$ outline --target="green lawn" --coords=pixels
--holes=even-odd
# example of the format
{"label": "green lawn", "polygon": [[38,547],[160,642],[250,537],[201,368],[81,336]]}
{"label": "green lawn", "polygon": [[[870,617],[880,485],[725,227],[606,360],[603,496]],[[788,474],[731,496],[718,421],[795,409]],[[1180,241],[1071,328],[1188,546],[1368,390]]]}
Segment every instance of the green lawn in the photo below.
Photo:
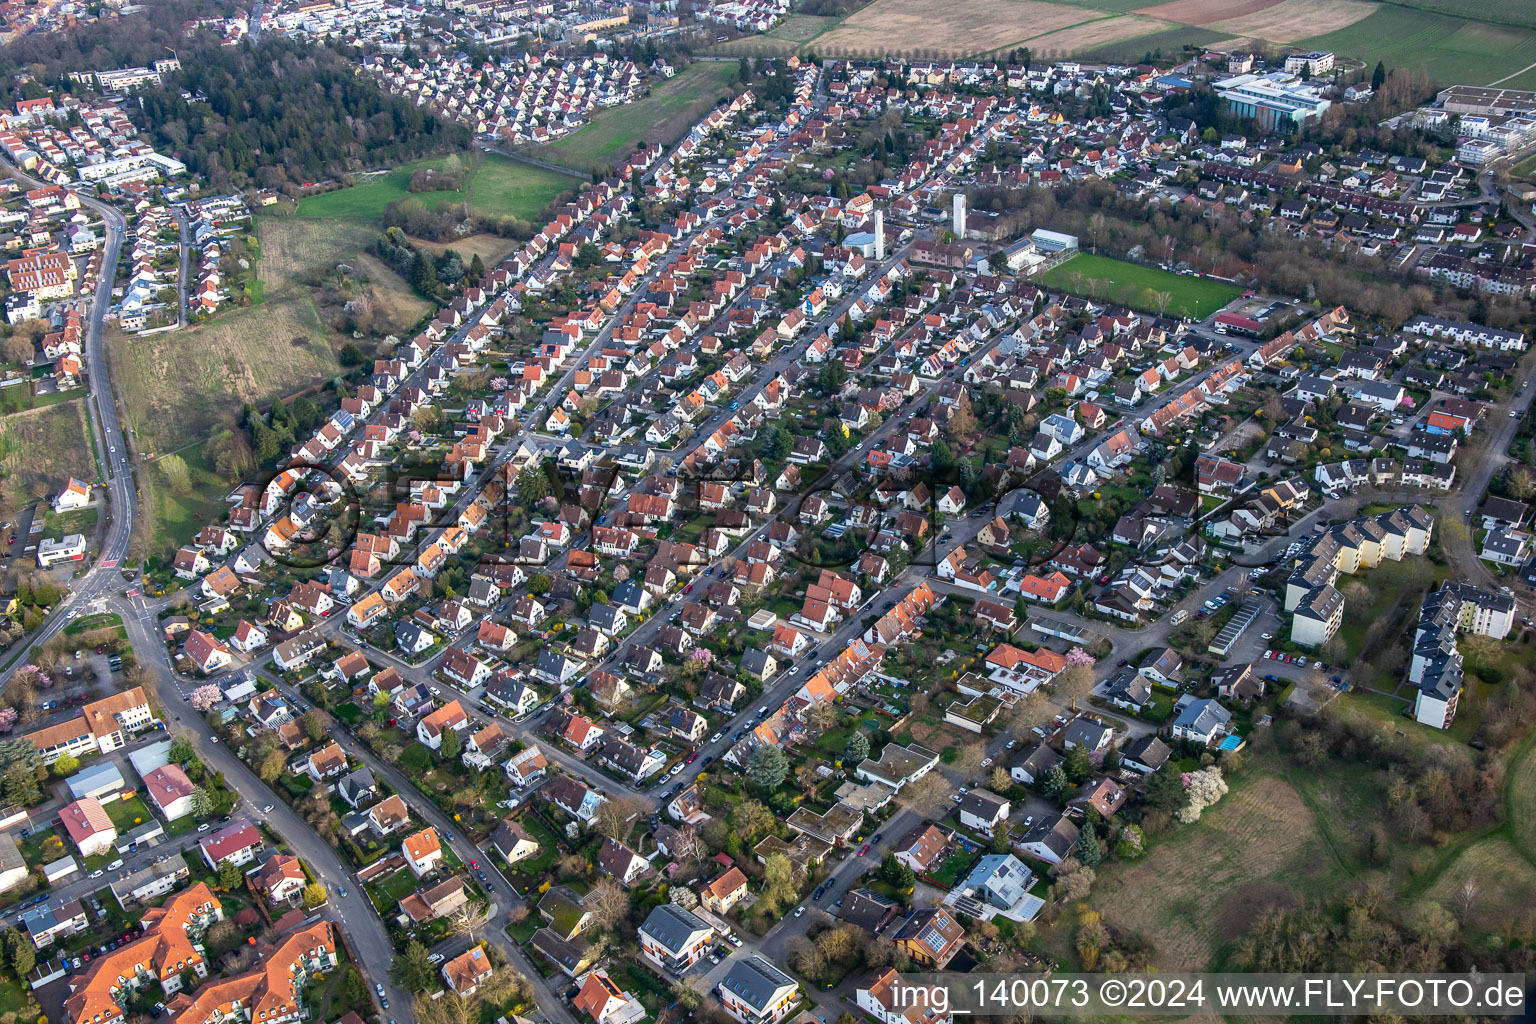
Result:
{"label": "green lawn", "polygon": [[[1518,72],[1536,62],[1536,32],[1526,28],[1473,21],[1385,3],[1368,16],[1343,29],[1320,36],[1294,41],[1293,45],[1305,50],[1327,49],[1365,61],[1368,67],[1381,60],[1390,68],[1407,69],[1425,68],[1431,80],[1441,85],[1460,83],[1482,85]],[[1503,89],[1530,89],[1536,86],[1536,68],[1501,83]]]}
{"label": "green lawn", "polygon": [[445,204],[467,202],[483,213],[496,216],[511,215],[525,220],[534,218],[555,199],[578,184],[574,178],[494,154],[484,154],[471,172],[465,190],[415,193],[407,191],[412,172],[421,167],[442,167],[443,159],[428,160],[407,164],[348,188],[303,198],[299,204],[298,217],[378,222],[390,202],[414,196],[432,210]]}
{"label": "green lawn", "polygon": [[183,458],[188,468],[193,490],[186,493],[175,492],[157,472],[153,479],[153,488],[148,496],[154,501],[156,533],[171,550],[189,543],[199,530],[210,523],[221,521],[229,508],[225,500],[231,485],[216,473],[206,456],[206,443],[198,443],[174,453]]}
{"label": "green lawn", "polygon": [[151,819],[151,814],[142,797],[135,796],[125,800],[112,801],[103,806],[119,833],[124,833]]}
{"label": "green lawn", "polygon": [[99,509],[95,507],[88,507],[61,513],[48,512],[44,519],[43,539],[58,540],[67,535],[82,534],[89,540],[95,533],[99,517]]}
{"label": "green lawn", "polygon": [[535,151],[557,162],[579,168],[615,162],[643,140],[668,144],[681,137],[688,127],[723,98],[731,94],[738,66],[729,62],[698,62],[682,70],[671,79],[655,86],[648,96],[634,102],[596,112],[590,123],[568,136]]}
{"label": "green lawn", "polygon": [[120,639],[126,639],[126,632],[121,617],[116,613],[100,613],[100,614],[85,616],[69,624],[64,631],[66,636],[77,636],[87,631],[108,628],[115,628]]}
{"label": "green lawn", "polygon": [[1222,282],[1189,277],[1091,254],[1081,253],[1048,271],[1042,281],[1048,287],[1116,302],[1132,307],[1161,313],[1162,292],[1168,296],[1166,310],[1168,314],[1182,317],[1205,318],[1243,294],[1240,287]]}

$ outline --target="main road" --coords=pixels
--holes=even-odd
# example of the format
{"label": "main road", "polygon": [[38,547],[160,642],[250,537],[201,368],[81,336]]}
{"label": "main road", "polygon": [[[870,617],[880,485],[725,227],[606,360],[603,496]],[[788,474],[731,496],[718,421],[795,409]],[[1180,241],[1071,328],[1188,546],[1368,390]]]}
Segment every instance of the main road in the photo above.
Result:
{"label": "main road", "polygon": [[[80,202],[103,219],[106,231],[98,280],[85,321],[85,353],[92,425],[98,447],[99,468],[110,501],[98,560],[76,580],[50,620],[31,638],[30,645],[46,643],[78,615],[99,611],[120,613],[132,648],[145,670],[168,730],[190,738],[204,763],[223,773],[230,788],[243,800],[246,816],[263,821],[309,864],[332,897],[328,915],[344,925],[370,982],[384,985],[388,994],[400,1003],[400,1016],[409,1018],[409,994],[392,986],[386,974],[395,952],[386,927],[359,886],[344,889],[351,873],[335,849],[279,799],[217,737],[199,713],[179,714],[183,701],[163,642],[153,631],[154,617],[125,593],[120,568],[128,554],[138,499],[132,462],[112,389],[104,342],[104,320],[111,303],[118,262],[128,227],[120,211],[85,192],[76,192]],[[45,184],[0,161],[16,179],[32,189]],[[25,658],[18,656],[0,677],[2,688]]]}

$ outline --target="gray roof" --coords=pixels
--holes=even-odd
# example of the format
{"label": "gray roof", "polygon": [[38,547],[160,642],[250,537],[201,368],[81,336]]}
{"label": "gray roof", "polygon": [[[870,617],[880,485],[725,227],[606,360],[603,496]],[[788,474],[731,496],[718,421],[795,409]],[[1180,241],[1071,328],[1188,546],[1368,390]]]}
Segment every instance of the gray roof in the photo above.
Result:
{"label": "gray roof", "polygon": [[595,604],[589,609],[587,618],[590,624],[605,630],[614,629],[619,618],[620,611],[617,606],[609,604]]}
{"label": "gray roof", "polygon": [[1155,735],[1147,735],[1131,742],[1122,751],[1122,760],[1133,760],[1155,771],[1163,765],[1171,755],[1171,748]]}
{"label": "gray roof", "polygon": [[726,977],[719,983],[722,988],[733,993],[750,1006],[762,1009],[771,1003],[776,993],[785,986],[797,986],[796,981],[760,955],[755,955],[750,958],[735,961]]}
{"label": "gray roof", "polygon": [[1205,733],[1229,723],[1231,719],[1231,713],[1216,701],[1208,699],[1191,699],[1186,702],[1180,701],[1184,705],[1177,715],[1173,724],[1174,728],[1184,728],[1200,733]]}
{"label": "gray roof", "polygon": [[691,936],[702,930],[710,930],[711,926],[687,909],[672,903],[665,903],[655,906],[639,929],[671,951],[685,948]]}
{"label": "gray roof", "polygon": [[67,784],[72,794],[77,798],[92,794],[105,788],[113,788],[121,790],[125,784],[119,767],[115,761],[103,761],[81,769],[67,779]]}

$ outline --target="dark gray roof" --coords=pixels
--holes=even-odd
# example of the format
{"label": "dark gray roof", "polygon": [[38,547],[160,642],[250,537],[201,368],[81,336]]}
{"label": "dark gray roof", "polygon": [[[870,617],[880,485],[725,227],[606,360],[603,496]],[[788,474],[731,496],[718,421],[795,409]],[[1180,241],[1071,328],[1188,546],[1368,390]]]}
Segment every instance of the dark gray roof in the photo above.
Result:
{"label": "dark gray roof", "polygon": [[687,909],[672,903],[665,903],[655,906],[639,929],[671,951],[683,949],[692,935],[702,930],[708,930],[712,927]]}
{"label": "dark gray roof", "polygon": [[754,955],[750,959],[736,960],[720,985],[737,996],[751,1007],[764,1008],[769,1004],[778,990],[785,986],[797,986],[796,981],[762,956]]}

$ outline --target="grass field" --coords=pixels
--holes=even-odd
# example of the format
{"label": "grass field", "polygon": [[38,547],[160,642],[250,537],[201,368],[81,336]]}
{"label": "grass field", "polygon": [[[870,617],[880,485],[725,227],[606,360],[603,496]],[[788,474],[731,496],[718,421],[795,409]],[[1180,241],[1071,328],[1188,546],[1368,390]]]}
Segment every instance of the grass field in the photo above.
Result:
{"label": "grass field", "polygon": [[[1450,16],[1383,4],[1367,17],[1343,29],[1300,39],[1295,44],[1304,48],[1327,49],[1365,61],[1368,66],[1379,60],[1396,69],[1426,68],[1431,78],[1440,83],[1486,84],[1515,73],[1536,62],[1536,30],[1467,21]],[[1536,82],[1536,71],[1530,71],[1502,83],[1505,88],[1531,88]]]}
{"label": "grass field", "polygon": [[269,296],[261,306],[235,310],[186,330],[145,337],[112,339],[108,343],[116,349],[113,370],[140,453],[161,454],[207,438],[220,417],[238,412],[243,402],[266,403],[276,396],[290,394],[336,376],[339,368],[327,332],[308,296],[297,294],[276,298]]}
{"label": "grass field", "polygon": [[1222,282],[1181,276],[1157,269],[1083,253],[1051,269],[1041,281],[1048,287],[1116,302],[1135,308],[1158,312],[1158,293],[1167,293],[1167,314],[1185,317],[1204,318],[1241,295],[1242,288]]}
{"label": "grass field", "polygon": [[70,475],[91,482],[97,478],[84,401],[79,399],[8,415],[0,420],[0,470],[6,474],[0,488],[0,498],[9,513],[29,501],[60,489]]}
{"label": "grass field", "polygon": [[1468,847],[1443,871],[1425,897],[1448,907],[1467,904],[1466,925],[1477,932],[1493,932],[1527,913],[1531,894],[1536,893],[1536,869],[1505,838],[1489,838]]}
{"label": "grass field", "polygon": [[1494,23],[1536,28],[1536,7],[1526,0],[1408,0],[1406,6],[1441,14]]}
{"label": "grass field", "polygon": [[717,52],[769,56],[815,53],[826,56],[884,55],[939,56],[996,55],[1026,44],[1039,57],[1073,56],[1094,61],[1135,61],[1150,53],[1171,57],[1193,47],[1239,47],[1263,44],[1332,50],[1369,66],[1380,58],[1389,68],[1424,69],[1439,83],[1500,84],[1507,88],[1536,89],[1536,6],[1522,0],[1400,0],[1391,4],[1357,0],[1167,0],[1158,4],[1132,0],[954,0],[938,12],[923,0],[877,0],[840,21],[796,14],[770,32],[725,43]]}
{"label": "grass field", "polygon": [[729,62],[698,62],[681,70],[671,79],[654,87],[649,95],[635,102],[599,111],[592,116],[590,123],[568,136],[548,145],[528,148],[530,153],[560,164],[582,169],[613,163],[642,141],[655,141],[666,145],[680,138],[688,128],[722,99],[732,94],[737,68]]}
{"label": "grass field", "polygon": [[474,255],[479,255],[486,267],[490,268],[495,266],[508,256],[519,245],[514,240],[488,234],[480,234],[456,240],[450,243],[438,243],[421,240],[412,240],[417,246],[435,254],[451,248],[460,254],[467,264]]}
{"label": "grass field", "polygon": [[187,463],[192,488],[188,493],[173,493],[161,474],[152,469],[139,475],[142,495],[140,519],[145,529],[140,531],[136,521],[136,536],[146,537],[144,555],[166,557],[190,541],[202,527],[221,520],[228,508],[224,499],[231,486],[208,465],[204,444],[195,444],[176,453]]}
{"label": "grass field", "polygon": [[495,154],[485,154],[476,164],[464,190],[412,193],[407,189],[413,172],[422,167],[442,167],[444,159],[417,161],[374,176],[352,187],[303,198],[299,204],[298,217],[358,221],[376,226],[389,203],[414,196],[431,210],[446,204],[465,202],[486,215],[532,219],[555,199],[578,183],[574,178]]}
{"label": "grass field", "polygon": [[378,225],[344,221],[330,222],[300,217],[261,217],[256,221],[261,253],[257,268],[265,299],[270,300],[283,295],[298,285],[298,280],[313,271],[347,260],[371,245],[379,233]]}
{"label": "grass field", "polygon": [[1311,811],[1292,785],[1272,775],[1238,779],[1232,791],[1193,825],[1181,828],[1138,861],[1118,862],[1101,871],[1090,900],[1108,924],[1147,936],[1157,947],[1156,968],[1163,971],[1205,971],[1219,946],[1242,933],[1259,909],[1275,903],[1291,905],[1293,894],[1331,871]]}
{"label": "grass field", "polygon": [[1536,742],[1530,742],[1518,755],[1509,766],[1509,802],[1506,810],[1511,822],[1512,839],[1517,849],[1529,861],[1536,864]]}

